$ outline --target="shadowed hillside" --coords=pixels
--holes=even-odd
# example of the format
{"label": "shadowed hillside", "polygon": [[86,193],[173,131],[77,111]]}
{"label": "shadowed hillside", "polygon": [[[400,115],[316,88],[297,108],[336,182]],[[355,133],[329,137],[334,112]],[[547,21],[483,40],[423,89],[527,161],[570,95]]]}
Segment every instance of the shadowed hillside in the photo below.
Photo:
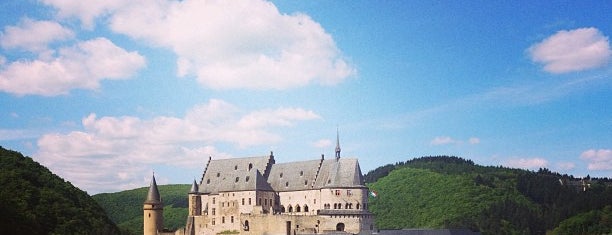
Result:
{"label": "shadowed hillside", "polygon": [[85,192],[77,188],[51,172],[45,167],[18,152],[5,149],[0,146],[0,204],[0,234],[120,234],[119,229],[106,215],[101,207]]}

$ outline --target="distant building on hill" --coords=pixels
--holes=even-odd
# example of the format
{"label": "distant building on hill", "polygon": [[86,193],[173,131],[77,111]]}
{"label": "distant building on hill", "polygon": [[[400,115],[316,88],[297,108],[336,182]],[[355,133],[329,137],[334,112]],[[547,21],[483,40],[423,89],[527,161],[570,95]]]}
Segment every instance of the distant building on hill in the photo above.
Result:
{"label": "distant building on hill", "polygon": [[[368,211],[368,191],[357,159],[340,157],[341,150],[338,137],[334,158],[326,160],[322,154],[320,159],[305,161],[282,163],[276,163],[273,153],[268,156],[224,159],[209,159],[199,184],[195,180],[188,195],[189,207],[189,215],[185,227],[171,234],[184,235],[215,234],[281,234],[285,235],[306,234],[371,234],[375,231],[373,214]],[[161,230],[163,222],[162,214],[163,206],[153,178],[147,199],[144,204],[144,235],[167,234]]]}

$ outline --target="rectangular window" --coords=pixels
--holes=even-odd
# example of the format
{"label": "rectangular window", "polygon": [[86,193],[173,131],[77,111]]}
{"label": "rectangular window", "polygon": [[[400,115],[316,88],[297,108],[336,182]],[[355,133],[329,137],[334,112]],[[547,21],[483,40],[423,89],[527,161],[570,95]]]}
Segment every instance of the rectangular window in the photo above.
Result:
{"label": "rectangular window", "polygon": [[225,217],[223,215],[222,219],[222,223],[225,223]]}
{"label": "rectangular window", "polygon": [[[335,190],[335,194],[336,196],[340,196],[341,193],[340,190]],[[214,203],[213,202],[213,204],[214,204]]]}
{"label": "rectangular window", "polygon": [[214,196],[212,199],[212,204],[216,204],[215,203],[216,200]]}
{"label": "rectangular window", "polygon": [[231,223],[234,223],[234,216],[231,216]]}
{"label": "rectangular window", "polygon": [[245,205],[245,200],[246,199],[242,198],[242,205]]}
{"label": "rectangular window", "polygon": [[347,191],[347,196],[352,196],[352,193],[350,189],[348,190]]}
{"label": "rectangular window", "polygon": [[251,205],[251,198],[248,199],[248,204]]}
{"label": "rectangular window", "polygon": [[216,213],[216,208],[212,208],[212,215],[214,216]]}
{"label": "rectangular window", "polygon": [[212,225],[215,225],[215,218],[212,218]]}

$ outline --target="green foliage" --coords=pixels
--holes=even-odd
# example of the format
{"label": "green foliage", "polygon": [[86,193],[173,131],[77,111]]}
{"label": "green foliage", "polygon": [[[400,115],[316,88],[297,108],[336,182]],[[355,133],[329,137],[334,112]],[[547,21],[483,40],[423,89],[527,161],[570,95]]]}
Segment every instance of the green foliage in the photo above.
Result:
{"label": "green foliage", "polygon": [[21,153],[5,149],[0,146],[0,198],[0,234],[119,234],[120,232],[116,225],[105,215],[103,209],[85,192],[75,187],[28,157],[24,157]]}
{"label": "green foliage", "polygon": [[[612,205],[612,183],[608,178],[592,179],[587,182],[590,186],[587,191],[582,191],[581,180],[574,177],[551,172],[547,169],[541,169],[537,172],[499,167],[487,167],[475,165],[472,161],[456,157],[437,156],[439,157],[425,157],[380,167],[366,174],[369,188],[377,191],[379,196],[371,199],[370,209],[376,216],[376,226],[381,229],[416,228],[467,228],[487,234],[546,234],[570,216]],[[562,232],[558,234],[573,234]]]}
{"label": "green foliage", "polygon": [[600,210],[593,210],[573,216],[561,222],[559,226],[552,231],[551,235],[556,235],[573,234],[577,235],[598,234],[612,234],[612,206],[609,205]]}
{"label": "green foliage", "polygon": [[[113,193],[105,193],[94,195],[93,198],[101,205],[112,220],[122,229],[129,231],[130,234],[143,234],[143,212],[142,207],[148,191],[148,187],[141,188]],[[188,203],[187,194],[190,188],[189,184],[182,184],[178,185],[159,185],[158,188],[164,204],[164,227],[173,230],[185,226],[188,213]]]}

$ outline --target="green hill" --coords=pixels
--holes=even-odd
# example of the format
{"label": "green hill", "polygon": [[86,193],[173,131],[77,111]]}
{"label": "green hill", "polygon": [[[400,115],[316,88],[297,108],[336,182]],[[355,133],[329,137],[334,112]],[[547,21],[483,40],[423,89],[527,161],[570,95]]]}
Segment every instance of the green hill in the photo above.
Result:
{"label": "green hill", "polygon": [[555,228],[564,220],[577,214],[600,209],[612,204],[612,190],[610,179],[590,179],[590,188],[583,192],[579,179],[570,176],[557,174],[544,169],[537,172],[499,167],[489,167],[479,166],[470,161],[455,157],[444,157],[425,157],[380,167],[364,175],[369,188],[377,192],[379,197],[370,198],[370,209],[376,216],[376,226],[381,229],[414,228],[467,228],[487,234],[545,234]]}
{"label": "green hill", "polygon": [[101,207],[85,192],[75,187],[28,157],[24,157],[21,153],[5,149],[0,146],[0,234],[120,234],[119,229],[104,213]]}
{"label": "green hill", "polygon": [[[123,230],[127,230],[131,234],[143,234],[143,212],[142,207],[148,191],[148,187],[141,188],[113,193],[103,193],[92,196],[104,209],[112,220]],[[159,185],[158,188],[164,204],[164,226],[169,229],[173,230],[180,227],[184,227],[187,219],[188,211],[188,203],[187,194],[190,188],[189,184],[179,185]]]}

